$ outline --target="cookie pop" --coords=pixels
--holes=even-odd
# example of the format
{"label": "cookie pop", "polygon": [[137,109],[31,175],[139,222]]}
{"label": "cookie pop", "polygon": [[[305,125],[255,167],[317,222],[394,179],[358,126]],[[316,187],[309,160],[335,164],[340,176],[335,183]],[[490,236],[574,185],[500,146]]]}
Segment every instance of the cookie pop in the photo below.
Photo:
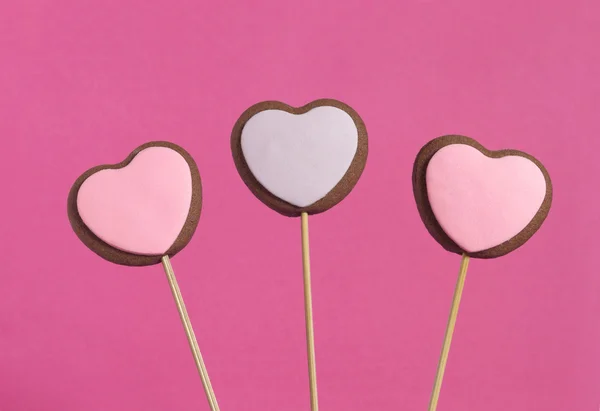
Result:
{"label": "cookie pop", "polygon": [[202,202],[200,174],[193,159],[183,148],[168,142],[151,142],[138,147],[121,163],[94,167],[81,175],[71,188],[68,199],[68,216],[73,229],[80,240],[89,248],[103,258],[114,263],[129,266],[144,266],[162,263],[210,406],[211,411],[218,411],[219,409],[185,305],[169,259],[187,246],[192,237],[199,221]]}
{"label": "cookie pop", "polygon": [[455,135],[438,137],[426,144],[417,155],[413,170],[413,190],[419,214],[429,232],[438,243],[448,251],[462,255],[459,274],[430,403],[428,411],[436,411],[444,373],[470,258],[490,259],[505,255],[523,245],[540,227],[548,214],[552,200],[552,184],[548,173],[542,164],[529,154],[515,150],[490,151],[471,138]]}
{"label": "cookie pop", "polygon": [[342,201],[350,192],[358,181],[365,166],[368,148],[366,128],[361,118],[352,108],[336,100],[321,99],[298,108],[277,101],[268,101],[256,104],[245,111],[235,124],[231,137],[231,145],[234,161],[241,178],[256,197],[270,208],[285,216],[301,218],[301,229],[307,348],[311,411],[318,411],[317,389],[310,275],[308,216],[326,211]]}

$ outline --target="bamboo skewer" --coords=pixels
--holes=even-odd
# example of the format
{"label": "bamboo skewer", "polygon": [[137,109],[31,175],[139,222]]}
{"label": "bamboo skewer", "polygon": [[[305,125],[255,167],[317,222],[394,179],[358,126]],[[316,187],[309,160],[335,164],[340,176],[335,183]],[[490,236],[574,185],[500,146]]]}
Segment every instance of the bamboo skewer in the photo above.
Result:
{"label": "bamboo skewer", "polygon": [[211,411],[220,411],[202,356],[185,306],[184,301],[177,283],[173,269],[171,265],[169,257],[165,255],[161,261],[169,283],[173,296],[175,300],[180,317],[183,324],[196,366],[200,375],[201,380]]}
{"label": "bamboo skewer", "polygon": [[302,256],[303,266],[304,296],[306,330],[307,350],[310,396],[311,411],[318,411],[317,381],[315,355],[314,332],[312,305],[310,270],[309,242],[308,223],[308,214],[304,211],[301,215]]}
{"label": "bamboo skewer", "polygon": [[463,253],[459,274],[456,286],[452,303],[451,310],[445,335],[441,354],[438,366],[434,385],[428,411],[436,411],[447,361],[454,330],[457,318],[469,262],[470,257]]}

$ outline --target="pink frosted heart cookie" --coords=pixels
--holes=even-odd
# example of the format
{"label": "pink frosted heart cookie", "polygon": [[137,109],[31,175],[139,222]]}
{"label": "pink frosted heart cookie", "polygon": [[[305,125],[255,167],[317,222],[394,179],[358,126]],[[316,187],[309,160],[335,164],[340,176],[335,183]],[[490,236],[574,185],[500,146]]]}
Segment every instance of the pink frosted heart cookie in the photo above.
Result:
{"label": "pink frosted heart cookie", "polygon": [[552,185],[547,171],[539,161],[526,153],[514,150],[489,151],[474,140],[463,136],[450,135],[437,138],[425,145],[418,154],[413,167],[413,190],[420,215],[431,235],[447,250],[477,258],[495,258],[506,254],[524,244],[539,228],[548,214],[552,199]]}
{"label": "pink frosted heart cookie", "polygon": [[105,259],[119,264],[137,266],[157,264],[165,254],[171,257],[184,248],[191,239],[199,220],[201,205],[201,182],[197,167],[191,156],[179,146],[166,142],[151,142],[138,147],[121,164],[96,166],[79,177],[71,188],[68,200],[68,213],[71,224],[78,237],[92,250]]}
{"label": "pink frosted heart cookie", "polygon": [[356,184],[365,166],[368,148],[366,128],[361,118],[350,106],[332,99],[321,99],[298,108],[277,101],[268,101],[256,104],[245,111],[235,124],[231,137],[232,154],[240,176],[256,197],[271,208],[286,216],[298,216],[302,213],[315,214],[328,210],[344,199]]}

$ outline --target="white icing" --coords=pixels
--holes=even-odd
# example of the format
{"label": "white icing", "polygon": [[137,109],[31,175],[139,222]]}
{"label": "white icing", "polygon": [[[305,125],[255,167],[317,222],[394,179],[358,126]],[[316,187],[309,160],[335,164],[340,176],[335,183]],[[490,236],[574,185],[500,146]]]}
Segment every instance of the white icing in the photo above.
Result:
{"label": "white icing", "polygon": [[348,170],[356,154],[358,143],[358,130],[352,118],[343,110],[330,106],[320,106],[298,116],[281,110],[267,110],[259,113],[249,119],[242,130],[241,141],[242,152],[250,170],[261,185],[278,198],[298,207],[306,207],[325,197],[340,181]]}

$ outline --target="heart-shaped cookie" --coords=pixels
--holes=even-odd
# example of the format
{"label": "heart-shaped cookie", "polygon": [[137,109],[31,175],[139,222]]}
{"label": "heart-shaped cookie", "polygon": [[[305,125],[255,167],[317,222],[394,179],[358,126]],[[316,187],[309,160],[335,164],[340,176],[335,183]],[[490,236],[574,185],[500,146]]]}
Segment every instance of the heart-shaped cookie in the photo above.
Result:
{"label": "heart-shaped cookie", "polygon": [[79,177],[73,186],[69,195],[68,210],[70,221],[78,237],[96,253],[110,261],[126,265],[148,265],[158,263],[163,255],[173,256],[189,242],[198,223],[201,206],[201,183],[196,164],[188,153],[177,145],[166,142],[152,142],[136,148],[123,163],[95,167]]}
{"label": "heart-shaped cookie", "polygon": [[279,102],[270,101],[256,104],[244,112],[234,127],[231,140],[233,156],[237,168],[245,183],[260,200],[283,215],[296,216],[304,212],[314,214],[325,211],[341,201],[353,189],[364,168],[368,151],[366,129],[360,117],[352,108],[336,100],[324,99],[312,102],[300,108],[295,108]]}
{"label": "heart-shaped cookie", "polygon": [[540,162],[528,154],[514,150],[489,151],[474,140],[463,136],[443,136],[432,141],[423,147],[416,159],[413,172],[413,189],[421,217],[433,237],[447,250],[477,258],[493,258],[501,256],[521,246],[538,230],[548,213],[552,199],[552,186],[548,173]]}

